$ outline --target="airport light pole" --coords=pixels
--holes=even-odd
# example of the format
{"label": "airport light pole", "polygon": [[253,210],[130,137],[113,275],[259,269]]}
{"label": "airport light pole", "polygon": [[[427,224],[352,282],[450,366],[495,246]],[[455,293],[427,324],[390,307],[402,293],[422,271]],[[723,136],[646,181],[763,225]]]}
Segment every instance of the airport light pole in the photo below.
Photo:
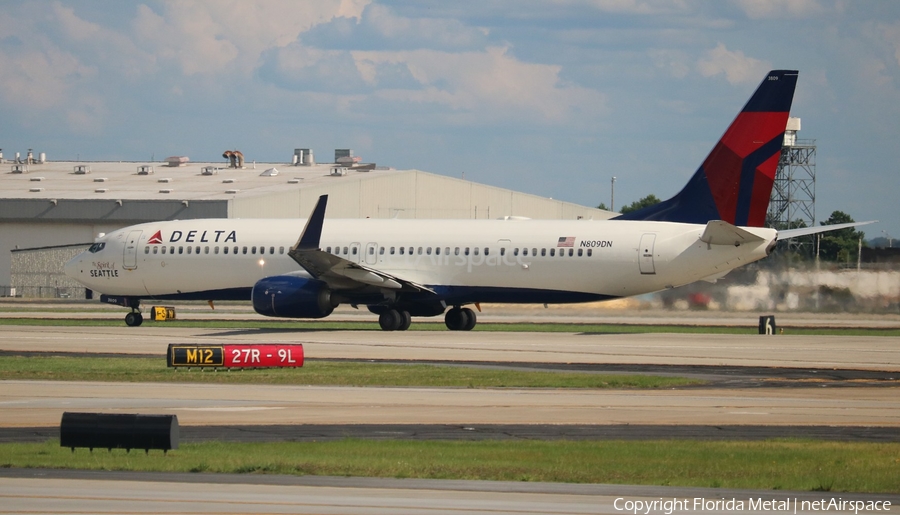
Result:
{"label": "airport light pole", "polygon": [[611,196],[610,211],[615,211],[614,206],[614,187],[616,179],[614,175],[611,179]]}

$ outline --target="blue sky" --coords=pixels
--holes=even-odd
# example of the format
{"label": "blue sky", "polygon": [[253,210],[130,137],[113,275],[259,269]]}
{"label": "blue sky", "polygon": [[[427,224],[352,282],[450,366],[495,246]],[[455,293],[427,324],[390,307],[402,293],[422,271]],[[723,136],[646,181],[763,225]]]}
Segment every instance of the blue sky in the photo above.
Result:
{"label": "blue sky", "polygon": [[817,140],[817,221],[839,208],[858,220],[879,219],[882,223],[864,228],[869,238],[888,233],[900,239],[900,209],[896,208],[900,148],[900,2],[824,0],[595,0],[369,1],[365,0],[165,2],[6,0],[0,13],[0,144],[6,157],[33,148],[52,159],[139,160],[185,154],[195,161],[218,161],[223,150],[239,148],[250,161],[289,161],[294,148],[313,147],[320,162],[332,159],[334,148],[353,148],[365,161],[459,177],[587,205],[609,202],[611,176],[616,176],[616,205],[651,194],[667,199],[685,183],[769,69],[800,69],[792,115],[802,118],[801,138]]}

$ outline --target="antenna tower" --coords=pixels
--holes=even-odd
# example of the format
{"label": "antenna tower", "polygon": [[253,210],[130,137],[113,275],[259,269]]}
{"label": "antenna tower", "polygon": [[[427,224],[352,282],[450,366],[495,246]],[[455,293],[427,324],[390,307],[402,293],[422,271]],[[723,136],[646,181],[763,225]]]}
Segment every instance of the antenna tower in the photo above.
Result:
{"label": "antenna tower", "polygon": [[[770,228],[787,229],[815,225],[816,144],[814,140],[804,140],[796,138],[801,126],[800,118],[789,118],[784,138],[783,146],[775,177],[765,224]],[[780,247],[803,253],[813,253],[814,237],[801,237],[778,243]]]}

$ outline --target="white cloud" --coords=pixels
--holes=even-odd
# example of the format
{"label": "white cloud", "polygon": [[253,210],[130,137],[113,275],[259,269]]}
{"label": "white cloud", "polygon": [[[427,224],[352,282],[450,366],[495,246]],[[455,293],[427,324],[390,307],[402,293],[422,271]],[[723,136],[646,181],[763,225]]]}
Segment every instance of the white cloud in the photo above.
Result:
{"label": "white cloud", "polygon": [[815,16],[825,11],[825,9],[818,0],[733,0],[733,3],[745,13],[751,19],[783,18],[788,17],[795,18]]}
{"label": "white cloud", "polygon": [[164,61],[174,61],[186,76],[201,73],[224,73],[249,75],[263,52],[270,48],[284,46],[295,40],[300,33],[316,25],[330,20],[336,16],[359,18],[368,0],[334,0],[310,2],[298,2],[291,0],[277,0],[262,2],[250,2],[235,0],[212,2],[172,0],[165,2],[162,14],[158,14],[145,5],[140,5],[133,25],[142,47]]}
{"label": "white cloud", "polygon": [[896,22],[892,24],[881,24],[879,27],[886,41],[894,50],[894,57],[896,64],[900,65],[900,22]]}
{"label": "white cloud", "polygon": [[3,69],[4,78],[0,83],[0,94],[3,98],[3,103],[19,109],[32,110],[44,110],[66,105],[68,93],[74,82],[94,74],[96,70],[90,67],[82,65],[75,56],[53,47],[43,51],[35,49],[28,49],[16,56],[0,52],[0,69]]}
{"label": "white cloud", "polygon": [[152,56],[138,49],[128,35],[83,19],[77,16],[73,9],[56,3],[51,10],[56,25],[60,30],[62,43],[80,56],[82,60],[92,60],[129,78],[134,78],[153,69],[153,61]]}
{"label": "white cloud", "polygon": [[[138,4],[116,23],[100,23],[90,7],[77,8],[70,3],[54,2],[48,4],[23,2],[0,11],[0,63],[5,75],[0,84],[0,103],[18,112],[30,112],[29,120],[42,111],[61,126],[98,128],[115,110],[111,104],[147,102],[152,95],[139,96],[141,89],[152,83],[164,86],[155,90],[164,96],[187,91],[202,82],[195,80],[185,83],[183,78],[204,74],[202,81],[251,77],[263,51],[296,40],[299,33],[336,16],[359,17],[370,0],[330,0],[311,2],[277,0],[255,3],[232,0],[227,2],[165,1],[156,12],[145,4]],[[156,77],[161,72],[169,74],[164,78]]]}
{"label": "white cloud", "polygon": [[649,55],[656,67],[663,70],[674,78],[684,78],[689,74],[691,69],[690,60],[688,54],[682,51],[669,49],[653,49],[649,51]]}
{"label": "white cloud", "polygon": [[[283,89],[309,92],[314,91],[338,94],[356,93],[370,89],[360,72],[356,63],[349,52],[336,50],[323,50],[303,45],[297,42],[282,48],[272,49],[264,54],[258,72],[262,79]],[[374,81],[374,77],[369,76],[368,81]]]}
{"label": "white cloud", "polygon": [[462,50],[485,47],[488,30],[478,27],[473,27],[453,18],[409,17],[399,16],[389,7],[378,4],[371,4],[366,7],[359,18],[334,17],[330,22],[320,24],[302,34],[301,39],[304,44],[320,48],[350,50],[394,50],[431,48],[445,50],[453,49]]}
{"label": "white cloud", "polygon": [[[339,4],[333,15],[335,17],[355,18],[359,19],[360,18],[365,7],[370,4],[372,0],[340,0]],[[288,2],[294,4],[297,2]]]}
{"label": "white cloud", "polygon": [[563,0],[559,3],[573,3],[577,4],[584,3],[596,9],[604,12],[620,14],[630,14],[651,15],[656,14],[669,13],[682,10],[686,8],[686,2],[682,0],[587,0],[587,2],[578,1],[572,2]]}
{"label": "white cloud", "polygon": [[383,38],[396,40],[431,41],[438,43],[441,47],[461,47],[472,44],[473,40],[480,40],[484,33],[477,28],[469,27],[454,19],[416,18],[418,19],[396,16],[387,7],[373,4],[366,10],[364,19],[366,23]]}
{"label": "white cloud", "polygon": [[729,83],[736,84],[759,81],[760,77],[772,68],[770,63],[746,56],[742,51],[729,51],[724,44],[719,43],[715,48],[706,52],[704,57],[697,61],[697,69],[705,78],[723,74]]}
{"label": "white cloud", "polygon": [[418,103],[442,105],[452,110],[488,120],[493,117],[533,119],[556,123],[566,120],[576,111],[588,115],[605,111],[606,97],[596,91],[564,83],[559,76],[561,66],[522,62],[509,55],[506,48],[494,47],[479,52],[450,53],[432,50],[421,50],[397,52],[353,52],[357,62],[380,64],[404,64],[422,88],[414,91],[387,91],[378,93],[383,98]]}
{"label": "white cloud", "polygon": [[108,109],[103,98],[97,95],[89,94],[78,97],[75,104],[67,106],[65,113],[65,119],[68,125],[72,130],[77,131],[81,134],[94,136],[103,135],[107,118],[109,115]]}

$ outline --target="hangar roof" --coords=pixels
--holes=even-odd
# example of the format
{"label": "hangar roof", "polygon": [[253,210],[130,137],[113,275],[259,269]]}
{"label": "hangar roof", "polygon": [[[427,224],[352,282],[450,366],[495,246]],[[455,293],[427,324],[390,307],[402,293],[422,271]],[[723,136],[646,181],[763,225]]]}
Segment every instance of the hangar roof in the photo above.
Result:
{"label": "hangar roof", "polygon": [[0,199],[13,199],[134,200],[227,200],[239,197],[254,197],[274,192],[298,190],[304,187],[331,184],[342,179],[357,179],[405,172],[387,168],[357,167],[347,168],[332,164],[301,165],[297,166],[286,163],[255,163],[246,165],[240,169],[230,168],[224,163],[188,163],[182,166],[172,167],[165,162],[84,162],[52,161],[34,164],[17,164],[8,161],[0,164]]}

